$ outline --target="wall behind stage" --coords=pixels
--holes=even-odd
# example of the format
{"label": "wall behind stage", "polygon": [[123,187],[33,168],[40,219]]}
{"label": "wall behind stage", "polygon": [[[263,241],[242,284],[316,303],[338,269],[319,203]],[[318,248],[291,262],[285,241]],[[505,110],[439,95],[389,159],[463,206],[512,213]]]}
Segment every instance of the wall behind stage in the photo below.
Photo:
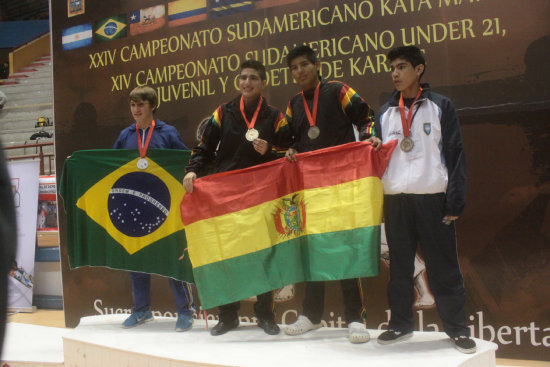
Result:
{"label": "wall behind stage", "polygon": [[[425,50],[428,62],[424,78],[434,90],[452,98],[461,118],[468,163],[469,188],[467,208],[458,224],[459,255],[467,291],[469,324],[474,336],[499,343],[498,357],[550,360],[550,265],[550,123],[550,76],[545,67],[550,56],[550,3],[545,0],[522,2],[515,0],[351,0],[336,1],[292,0],[201,0],[170,3],[166,0],[51,1],[57,166],[60,172],[65,157],[75,150],[111,147],[121,129],[132,123],[127,97],[131,88],[148,83],[158,89],[161,100],[157,117],[176,126],[189,147],[195,145],[195,129],[203,117],[209,116],[218,105],[238,95],[234,79],[241,61],[256,57],[270,69],[266,95],[270,103],[284,109],[289,98],[299,91],[285,64],[286,53],[296,44],[307,43],[320,54],[323,77],[347,82],[376,109],[393,91],[384,54],[394,46],[415,44]],[[100,268],[69,269],[66,252],[64,215],[60,215],[60,224],[66,325],[75,326],[81,316],[125,311],[131,308],[130,281],[123,272]],[[382,266],[381,276],[363,281],[369,328],[384,327],[388,315],[385,288],[388,278],[387,266]],[[417,310],[419,330],[441,330],[441,325],[422,283],[424,274],[420,273],[417,283],[418,300],[425,305]],[[293,322],[301,308],[302,284],[285,290],[277,304],[278,321]],[[339,285],[330,284],[324,318],[328,325],[343,326]],[[153,308],[162,312],[175,312],[167,281],[157,278],[153,282]],[[251,302],[243,302],[242,315],[252,315]]]}

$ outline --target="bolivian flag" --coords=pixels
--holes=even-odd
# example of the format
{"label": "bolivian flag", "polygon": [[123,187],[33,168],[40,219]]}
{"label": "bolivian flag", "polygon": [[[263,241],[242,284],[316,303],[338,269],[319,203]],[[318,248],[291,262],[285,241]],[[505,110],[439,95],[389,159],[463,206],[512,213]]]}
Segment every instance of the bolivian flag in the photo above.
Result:
{"label": "bolivian flag", "polygon": [[383,193],[381,180],[396,142],[387,143],[380,151],[375,151],[368,142],[357,142],[300,154],[296,163],[282,159],[245,169],[206,176],[195,181],[193,194],[185,195],[181,205],[182,219],[185,225],[189,251],[202,307],[206,309],[240,300],[297,282],[332,280],[373,276],[379,273],[380,230],[382,215]]}
{"label": "bolivian flag", "polygon": [[187,245],[179,208],[184,192],[182,182],[185,167],[190,155],[190,151],[176,150],[149,149],[147,153],[148,167],[143,170],[137,167],[139,152],[135,150],[111,150],[86,150],[74,152],[65,162],[60,184],[60,194],[63,199],[67,217],[66,234],[67,250],[71,268],[89,265],[159,274],[181,280],[192,281],[192,269],[187,255],[183,261],[178,261]]}

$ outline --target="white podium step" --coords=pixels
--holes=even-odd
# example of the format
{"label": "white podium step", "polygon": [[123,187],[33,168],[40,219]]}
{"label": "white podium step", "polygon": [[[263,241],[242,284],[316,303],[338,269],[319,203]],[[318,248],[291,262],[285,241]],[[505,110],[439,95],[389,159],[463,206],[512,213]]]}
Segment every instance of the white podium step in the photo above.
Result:
{"label": "white podium step", "polygon": [[58,328],[16,323],[8,323],[6,327],[6,332],[4,345],[2,355],[2,366],[6,365],[10,367],[64,367],[63,344],[62,337],[72,331],[71,329]]}
{"label": "white podium step", "polygon": [[[444,333],[426,332],[415,332],[413,338],[405,342],[383,346],[375,341],[381,330],[370,330],[372,339],[369,343],[354,345],[347,340],[347,329],[334,329],[324,328],[296,337],[291,337],[284,334],[269,336],[254,324],[242,324],[239,328],[221,336],[213,337],[205,328],[205,320],[197,320],[192,330],[178,333],[174,331],[175,319],[158,317],[152,321],[131,329],[122,329],[121,324],[127,315],[107,315],[82,318],[78,327],[63,336],[65,367],[92,367],[96,366],[125,367],[157,366],[162,367],[197,366],[260,366],[288,367],[329,366],[440,367],[491,367],[496,365],[495,354],[497,347],[494,343],[476,339],[478,349],[475,354],[468,355],[458,352],[451,341]],[[217,323],[210,321],[209,328]]]}

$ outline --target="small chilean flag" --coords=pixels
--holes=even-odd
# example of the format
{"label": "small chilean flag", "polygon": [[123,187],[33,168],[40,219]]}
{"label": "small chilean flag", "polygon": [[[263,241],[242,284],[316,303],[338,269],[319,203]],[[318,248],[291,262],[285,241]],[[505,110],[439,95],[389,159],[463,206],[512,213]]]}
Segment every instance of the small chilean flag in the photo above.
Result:
{"label": "small chilean flag", "polygon": [[146,8],[131,12],[129,16],[130,30],[130,35],[136,35],[144,33],[149,32],[162,28],[166,23],[165,6],[163,5],[159,5],[152,7]]}

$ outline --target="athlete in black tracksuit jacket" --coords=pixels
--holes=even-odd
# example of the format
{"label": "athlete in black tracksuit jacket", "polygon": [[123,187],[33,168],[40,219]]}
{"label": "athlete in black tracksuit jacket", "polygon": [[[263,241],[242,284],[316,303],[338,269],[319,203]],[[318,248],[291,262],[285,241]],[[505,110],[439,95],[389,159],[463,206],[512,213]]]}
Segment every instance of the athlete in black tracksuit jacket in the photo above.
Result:
{"label": "athlete in black tracksuit jacket", "polygon": [[[259,138],[268,142],[269,146],[266,154],[262,155],[255,150],[252,143],[244,138],[248,128],[241,114],[240,105],[241,95],[227,103],[220,106],[216,109],[208,122],[202,135],[200,144],[194,148],[186,172],[198,173],[208,164],[213,164],[213,169],[215,173],[245,168],[270,161],[277,158],[278,147],[289,147],[290,137],[286,120],[280,111],[271,106],[269,106],[264,98],[254,127],[259,133]],[[257,296],[257,301],[253,307],[262,329],[261,323],[267,321],[273,323],[273,295],[271,291]],[[219,322],[233,326],[225,329],[222,333],[238,325],[238,311],[240,302],[219,306]],[[249,108],[245,108],[245,113],[250,122],[255,111],[256,104]],[[216,333],[212,335],[221,335]]]}

